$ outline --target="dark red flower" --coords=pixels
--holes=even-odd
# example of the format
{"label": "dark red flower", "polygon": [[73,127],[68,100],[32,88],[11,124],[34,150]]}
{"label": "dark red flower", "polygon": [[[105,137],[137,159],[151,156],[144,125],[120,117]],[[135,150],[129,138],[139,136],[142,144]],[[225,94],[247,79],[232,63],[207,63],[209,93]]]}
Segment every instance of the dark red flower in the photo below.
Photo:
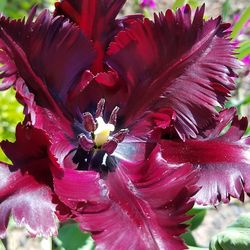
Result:
{"label": "dark red flower", "polygon": [[[221,112],[218,117],[218,124],[212,130],[208,130],[196,140],[189,139],[184,142],[180,140],[162,140],[163,156],[170,163],[192,163],[200,172],[200,178],[197,185],[201,186],[201,190],[196,195],[196,201],[201,204],[217,204],[219,200],[228,203],[231,196],[244,201],[244,191],[249,194],[250,192],[250,184],[249,180],[250,170],[250,137],[242,138],[246,130],[248,123],[245,117],[239,120],[234,109],[229,109]],[[230,123],[230,127],[226,132],[221,134],[222,131],[226,129]]]}
{"label": "dark red flower", "polygon": [[43,132],[32,127],[25,127],[18,124],[16,132],[16,142],[12,143],[5,141],[1,142],[1,146],[5,153],[13,161],[13,167],[3,163],[0,163],[0,211],[1,216],[0,223],[0,236],[4,238],[9,216],[12,215],[16,223],[26,226],[29,232],[33,235],[51,236],[57,232],[57,227],[55,217],[56,205],[52,203],[53,195],[53,182],[50,170],[53,165],[53,163],[48,155],[48,147],[49,143],[48,139]]}
{"label": "dark red flower", "polygon": [[[8,180],[0,194],[0,210],[3,220],[0,225],[4,234],[6,222],[11,211],[19,223],[22,215],[24,223],[36,234],[47,235],[54,232],[53,213],[61,220],[71,217],[80,222],[82,229],[91,232],[99,249],[157,249],[184,249],[184,243],[176,237],[186,230],[182,223],[188,219],[185,214],[193,205],[195,193],[197,201],[205,204],[216,201],[216,196],[226,202],[229,195],[241,198],[240,192],[249,190],[245,178],[249,164],[247,156],[249,138],[239,141],[240,128],[245,126],[245,118],[240,122],[234,121],[227,135],[217,138],[223,126],[217,122],[224,118],[224,126],[231,119],[230,110],[217,114],[216,106],[222,106],[234,87],[234,70],[239,64],[232,54],[234,48],[229,39],[228,25],[221,23],[220,18],[203,21],[204,7],[198,8],[192,19],[189,5],[174,14],[171,10],[154,16],[154,22],[136,15],[117,20],[116,16],[125,1],[103,0],[87,0],[81,1],[65,0],[56,4],[56,10],[53,16],[45,10],[35,19],[34,9],[26,22],[22,20],[14,21],[0,17],[0,58],[3,82],[1,86],[2,91],[13,85],[17,93],[17,98],[24,106],[25,121],[17,129],[17,141],[13,144],[2,142],[2,147],[15,166],[1,165],[3,179]],[[48,221],[41,225],[25,218],[33,208],[33,203],[27,203],[29,193],[34,194],[39,187],[47,191],[37,196],[46,204],[41,208],[48,216]],[[225,165],[230,171],[219,184],[216,167],[207,160],[207,154],[213,153],[215,142],[237,158],[221,162],[221,153],[217,156],[218,168]],[[209,184],[203,180],[207,169],[216,176]],[[25,203],[27,213],[23,215],[14,209]],[[19,203],[10,203],[17,194],[22,195]],[[196,148],[201,148],[200,156],[192,153]],[[35,145],[26,154],[27,143]],[[197,194],[196,181],[203,187]],[[238,186],[242,174],[244,185]],[[225,188],[213,190],[214,185]],[[34,131],[31,137],[26,129]]]}

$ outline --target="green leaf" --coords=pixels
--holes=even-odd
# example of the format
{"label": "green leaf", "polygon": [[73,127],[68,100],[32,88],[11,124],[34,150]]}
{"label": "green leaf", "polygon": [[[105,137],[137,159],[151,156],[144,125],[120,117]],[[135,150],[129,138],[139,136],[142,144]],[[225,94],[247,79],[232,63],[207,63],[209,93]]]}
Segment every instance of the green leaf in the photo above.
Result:
{"label": "green leaf", "polygon": [[187,245],[192,246],[197,246],[197,244],[191,232],[189,231],[181,235],[181,237],[185,242]]}
{"label": "green leaf", "polygon": [[88,250],[93,249],[94,245],[92,239],[91,241],[90,235],[81,231],[78,225],[79,224],[74,223],[72,224],[66,224],[62,226],[59,230],[58,235],[58,237],[54,239],[57,245],[59,245],[59,249],[72,250],[85,249],[87,248],[82,248],[87,244],[91,246],[87,247]]}
{"label": "green leaf", "polygon": [[193,216],[193,217],[189,222],[190,225],[189,228],[191,231],[195,229],[201,224],[205,217],[207,210],[208,209],[201,207],[203,208],[194,208],[189,211],[188,214]]}
{"label": "green leaf", "polygon": [[181,237],[185,242],[187,245],[192,246],[197,246],[197,244],[193,236],[191,231],[197,228],[202,222],[206,214],[207,209],[203,207],[196,207],[192,209],[188,212],[188,214],[193,216],[192,219],[187,222],[188,226],[189,224],[188,230],[187,232],[181,235]]}
{"label": "green leaf", "polygon": [[248,6],[242,14],[239,19],[238,22],[234,25],[231,36],[232,38],[236,38],[236,37],[239,33],[243,26],[248,20],[250,17],[250,6]]}
{"label": "green leaf", "polygon": [[[6,5],[7,1],[8,0],[1,0],[0,3],[0,12],[4,12],[3,11]],[[0,249],[1,249],[1,248],[0,247]]]}
{"label": "green leaf", "polygon": [[231,9],[231,4],[230,0],[225,0],[222,6],[222,16],[224,20],[228,15]]}
{"label": "green leaf", "polygon": [[6,249],[4,245],[0,239],[0,250],[6,250]]}
{"label": "green leaf", "polygon": [[185,3],[187,1],[183,0],[175,0],[174,5],[173,3],[172,9],[175,10],[178,8],[182,7]]}
{"label": "green leaf", "polygon": [[226,229],[215,236],[213,237],[209,247],[210,250],[249,250],[250,248],[250,213],[246,213],[241,215],[238,220]]}
{"label": "green leaf", "polygon": [[194,9],[201,5],[199,0],[189,0],[188,2],[190,6]]}
{"label": "green leaf", "polygon": [[249,126],[245,133],[245,135],[250,135],[250,128]]}
{"label": "green leaf", "polygon": [[240,59],[241,59],[245,57],[246,56],[250,55],[250,41],[248,40],[246,41],[245,41],[241,43],[240,42],[239,48],[238,48],[235,50],[237,54],[235,55]]}
{"label": "green leaf", "polygon": [[[15,128],[17,123],[23,120],[23,106],[17,102],[16,98],[15,97],[15,90],[11,89],[7,91],[1,92],[0,99],[0,125],[1,123],[0,130],[0,141],[6,139],[13,141],[15,140]],[[10,163],[5,155],[0,148],[0,160],[5,162]]]}

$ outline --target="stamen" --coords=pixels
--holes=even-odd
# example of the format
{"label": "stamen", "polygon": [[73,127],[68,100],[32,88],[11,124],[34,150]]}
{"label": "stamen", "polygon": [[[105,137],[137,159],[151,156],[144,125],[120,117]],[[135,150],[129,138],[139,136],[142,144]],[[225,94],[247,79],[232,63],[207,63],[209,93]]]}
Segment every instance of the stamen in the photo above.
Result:
{"label": "stamen", "polygon": [[111,154],[113,153],[117,146],[119,142],[114,138],[111,139],[102,145],[102,150],[103,150],[110,155]]}
{"label": "stamen", "polygon": [[87,112],[86,112],[84,113],[83,114],[83,124],[85,128],[88,132],[94,132],[96,130],[97,126],[95,120],[94,122],[94,118],[91,113]]}
{"label": "stamen", "polygon": [[82,134],[81,134],[77,137],[79,137],[79,143],[83,150],[88,151],[89,151],[94,147],[94,143],[93,140],[87,138],[86,135]]}
{"label": "stamen", "polygon": [[122,142],[127,134],[128,134],[129,130],[127,129],[121,129],[118,133],[114,134],[113,137],[114,138],[118,141],[118,143]]}
{"label": "stamen", "polygon": [[103,98],[98,102],[96,112],[96,118],[101,117],[103,117],[103,115],[105,104],[105,99]]}
{"label": "stamen", "polygon": [[[86,111],[83,115],[83,123],[86,130],[91,133],[88,137],[84,134],[80,134],[79,139],[79,144],[83,150],[89,152],[93,150],[97,154],[100,148],[102,152],[106,152],[106,154],[111,155],[114,151],[119,143],[122,142],[129,131],[128,129],[122,129],[116,134],[110,136],[110,133],[114,131],[117,120],[117,115],[119,111],[119,107],[117,105],[112,111],[108,123],[104,122],[103,116],[105,105],[105,99],[101,99],[97,105],[96,113],[94,118],[92,114]],[[93,138],[89,138],[90,136]]]}
{"label": "stamen", "polygon": [[117,115],[119,111],[119,109],[120,109],[117,105],[113,110],[110,116],[109,121],[108,123],[113,124],[115,127],[117,120]]}

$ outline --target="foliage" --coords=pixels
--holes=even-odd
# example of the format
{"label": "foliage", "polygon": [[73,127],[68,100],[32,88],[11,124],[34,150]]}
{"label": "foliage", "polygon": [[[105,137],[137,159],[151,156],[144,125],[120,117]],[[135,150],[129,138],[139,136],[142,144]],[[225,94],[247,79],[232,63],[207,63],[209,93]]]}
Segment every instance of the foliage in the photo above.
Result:
{"label": "foliage", "polygon": [[48,7],[54,1],[50,0],[31,0],[27,1],[11,0],[1,0],[0,5],[0,10],[6,15],[13,18],[22,18],[27,15],[32,6],[37,5],[41,8]]}
{"label": "foliage", "polygon": [[74,223],[73,224],[69,223],[64,225],[59,229],[58,236],[54,238],[54,245],[57,245],[52,249],[55,250],[75,250],[79,249],[84,250],[90,250],[94,249],[93,241],[91,241],[91,239],[88,234],[84,233],[79,229],[79,225]]}
{"label": "foliage", "polygon": [[247,214],[242,214],[235,223],[234,223],[226,229],[215,236],[213,238],[210,244],[209,249],[212,250],[249,250],[250,248],[250,213],[245,213]]}

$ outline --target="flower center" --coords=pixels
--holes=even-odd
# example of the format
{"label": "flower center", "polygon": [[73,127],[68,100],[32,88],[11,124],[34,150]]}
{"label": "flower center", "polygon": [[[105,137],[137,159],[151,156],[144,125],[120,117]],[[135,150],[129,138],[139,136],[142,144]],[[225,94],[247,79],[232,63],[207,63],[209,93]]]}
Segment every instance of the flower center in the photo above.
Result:
{"label": "flower center", "polygon": [[98,147],[99,147],[106,143],[108,141],[110,134],[111,131],[112,133],[115,129],[115,128],[114,124],[109,123],[105,123],[102,117],[97,117],[99,118],[96,118],[97,125],[97,129],[95,130],[93,134],[94,134],[94,142],[97,148]]}
{"label": "flower center", "polygon": [[128,132],[128,129],[122,129],[114,134],[110,132],[115,132],[115,127],[117,119],[117,114],[120,108],[116,107],[112,111],[107,124],[104,120],[103,116],[105,103],[105,99],[101,99],[98,103],[95,115],[95,119],[91,113],[87,112],[83,114],[83,125],[86,131],[86,133],[79,134],[79,144],[84,151],[89,152],[99,150],[105,151],[109,155],[113,153],[119,143],[123,141]]}

